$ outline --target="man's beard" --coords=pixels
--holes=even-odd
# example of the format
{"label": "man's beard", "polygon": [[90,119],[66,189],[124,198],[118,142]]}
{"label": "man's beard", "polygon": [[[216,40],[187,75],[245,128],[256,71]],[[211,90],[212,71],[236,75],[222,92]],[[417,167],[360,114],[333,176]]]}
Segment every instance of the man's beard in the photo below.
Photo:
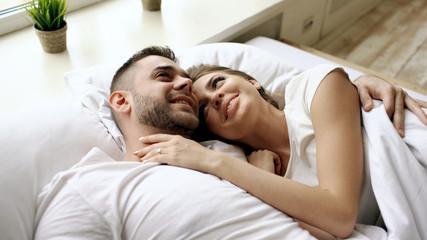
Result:
{"label": "man's beard", "polygon": [[135,106],[135,113],[138,119],[139,123],[161,129],[165,130],[172,133],[190,137],[198,126],[199,122],[198,118],[192,113],[179,111],[174,111],[167,102],[159,98],[151,96],[145,96],[134,92],[132,93]]}

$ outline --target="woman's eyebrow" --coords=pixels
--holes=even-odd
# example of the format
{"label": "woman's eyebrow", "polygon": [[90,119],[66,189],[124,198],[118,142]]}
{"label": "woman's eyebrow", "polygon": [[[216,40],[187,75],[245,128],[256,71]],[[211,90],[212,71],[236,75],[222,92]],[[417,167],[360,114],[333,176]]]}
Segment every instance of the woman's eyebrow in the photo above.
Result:
{"label": "woman's eyebrow", "polygon": [[209,87],[212,86],[212,82],[214,79],[218,74],[214,75],[213,75],[208,81],[205,86],[206,90],[207,89],[211,88]]}

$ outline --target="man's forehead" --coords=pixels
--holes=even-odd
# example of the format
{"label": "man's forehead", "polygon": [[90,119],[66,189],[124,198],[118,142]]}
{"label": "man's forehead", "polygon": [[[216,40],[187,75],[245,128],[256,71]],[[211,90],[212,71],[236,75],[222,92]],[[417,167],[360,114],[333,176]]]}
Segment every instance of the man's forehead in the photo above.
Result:
{"label": "man's forehead", "polygon": [[144,69],[144,71],[147,71],[151,72],[159,68],[160,67],[167,67],[171,69],[174,69],[178,71],[182,71],[182,70],[178,64],[171,60],[165,57],[155,55],[151,55],[144,58],[138,61],[140,67]]}

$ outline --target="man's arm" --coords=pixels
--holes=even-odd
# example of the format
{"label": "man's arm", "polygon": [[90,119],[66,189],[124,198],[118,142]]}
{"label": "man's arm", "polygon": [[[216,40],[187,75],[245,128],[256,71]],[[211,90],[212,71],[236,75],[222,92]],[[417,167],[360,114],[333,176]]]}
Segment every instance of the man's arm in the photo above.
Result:
{"label": "man's arm", "polygon": [[427,102],[410,97],[401,87],[392,84],[384,80],[374,76],[362,76],[354,82],[358,89],[362,106],[365,111],[370,111],[373,107],[373,99],[382,100],[385,108],[396,129],[401,137],[404,137],[404,108],[406,107],[411,111],[419,118],[421,122],[427,126],[427,116],[421,108],[427,108]]}

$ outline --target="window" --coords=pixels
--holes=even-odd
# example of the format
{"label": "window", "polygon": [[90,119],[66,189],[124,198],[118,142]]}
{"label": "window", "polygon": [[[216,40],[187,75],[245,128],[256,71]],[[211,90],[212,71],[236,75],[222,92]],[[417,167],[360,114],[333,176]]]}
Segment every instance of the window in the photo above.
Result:
{"label": "window", "polygon": [[26,2],[27,1],[11,0],[2,0],[2,2],[0,2],[0,9],[3,10],[7,10],[21,4]]}
{"label": "window", "polygon": [[[24,1],[22,0],[0,0],[0,36],[7,33],[23,28],[32,24],[32,22],[28,16],[26,15],[24,7],[26,2],[29,0]],[[68,0],[69,12],[97,2],[103,1],[105,0],[84,0],[86,1],[78,0]]]}

